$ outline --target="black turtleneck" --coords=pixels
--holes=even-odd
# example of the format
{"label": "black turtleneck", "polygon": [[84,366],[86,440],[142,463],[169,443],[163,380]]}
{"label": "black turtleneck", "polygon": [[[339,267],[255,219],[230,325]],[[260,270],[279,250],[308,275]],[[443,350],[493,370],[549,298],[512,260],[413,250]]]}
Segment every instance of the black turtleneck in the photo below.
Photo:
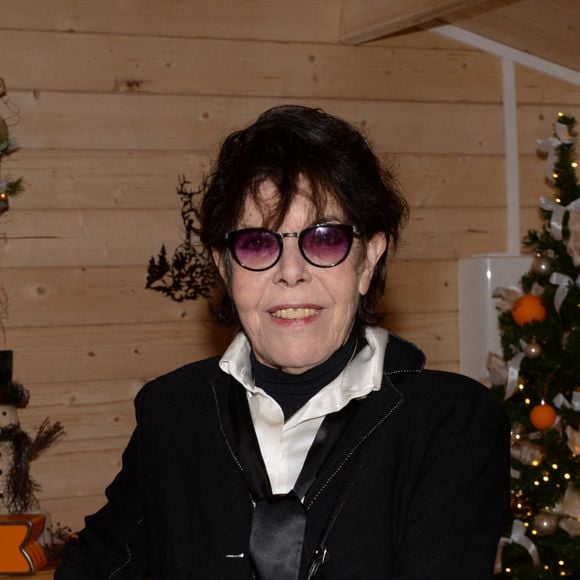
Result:
{"label": "black turtleneck", "polygon": [[286,420],[311,399],[315,394],[339,375],[354,355],[360,351],[366,343],[364,339],[357,338],[357,332],[352,332],[346,343],[324,362],[300,374],[290,374],[276,368],[269,367],[259,362],[252,351],[250,356],[252,372],[256,385],[262,389],[276,401],[282,409]]}

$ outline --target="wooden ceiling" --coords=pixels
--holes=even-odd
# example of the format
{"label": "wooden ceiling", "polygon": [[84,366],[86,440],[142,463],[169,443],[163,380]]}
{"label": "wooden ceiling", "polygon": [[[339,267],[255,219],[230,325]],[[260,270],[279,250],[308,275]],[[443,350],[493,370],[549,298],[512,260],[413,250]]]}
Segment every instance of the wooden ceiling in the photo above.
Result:
{"label": "wooden ceiling", "polygon": [[431,28],[444,24],[449,24],[576,71],[580,71],[580,0],[343,0],[340,40],[347,44],[359,44],[401,32],[418,25]]}

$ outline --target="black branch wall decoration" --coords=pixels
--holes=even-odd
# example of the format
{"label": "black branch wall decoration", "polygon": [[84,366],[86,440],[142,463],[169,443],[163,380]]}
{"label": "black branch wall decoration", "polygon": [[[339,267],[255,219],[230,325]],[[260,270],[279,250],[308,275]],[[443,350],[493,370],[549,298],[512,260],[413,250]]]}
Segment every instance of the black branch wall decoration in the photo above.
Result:
{"label": "black branch wall decoration", "polygon": [[209,298],[216,283],[216,273],[208,251],[199,244],[199,228],[200,216],[199,211],[194,202],[195,198],[201,194],[201,190],[192,189],[190,183],[184,176],[180,176],[177,191],[182,203],[181,212],[185,232],[183,242],[176,248],[172,257],[168,260],[166,247],[163,245],[157,258],[151,256],[148,266],[146,288],[160,292],[178,302],[203,298]]}

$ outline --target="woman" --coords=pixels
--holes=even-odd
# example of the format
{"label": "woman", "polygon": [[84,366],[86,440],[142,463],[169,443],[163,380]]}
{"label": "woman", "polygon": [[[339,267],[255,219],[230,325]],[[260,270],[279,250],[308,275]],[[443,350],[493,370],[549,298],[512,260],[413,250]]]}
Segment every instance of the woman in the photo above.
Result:
{"label": "woman", "polygon": [[376,302],[384,287],[388,245],[395,245],[407,209],[393,182],[363,138],[352,126],[319,110],[284,105],[265,112],[252,126],[228,136],[206,186],[202,209],[202,242],[210,249],[225,288],[215,313],[222,322],[239,326],[239,332],[223,355],[191,364],[147,384],[136,398],[137,426],[123,457],[123,468],[107,491],[108,505],[88,519],[77,541],[68,547],[55,579],[234,579],[286,580],[303,578],[352,579],[489,579],[508,503],[509,426],[503,412],[483,386],[459,375],[424,370],[424,356],[416,347],[377,326]]}

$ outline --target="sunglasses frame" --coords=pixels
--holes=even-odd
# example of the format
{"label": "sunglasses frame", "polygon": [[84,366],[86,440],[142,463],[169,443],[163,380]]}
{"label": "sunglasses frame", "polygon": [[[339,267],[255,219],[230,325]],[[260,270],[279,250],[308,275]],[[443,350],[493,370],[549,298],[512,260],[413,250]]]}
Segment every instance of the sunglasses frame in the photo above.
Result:
{"label": "sunglasses frame", "polygon": [[[279,261],[282,255],[284,247],[283,240],[286,238],[297,238],[300,252],[303,258],[311,265],[320,268],[331,268],[337,266],[347,258],[351,251],[354,238],[360,238],[362,235],[356,226],[348,224],[320,223],[306,228],[299,232],[288,232],[282,233],[262,227],[246,228],[229,232],[225,234],[225,241],[232,257],[241,267],[247,270],[258,272],[265,271],[275,266]],[[333,227],[347,232],[348,248],[343,257],[338,261],[329,265],[320,265],[315,263],[306,256],[303,247],[304,236],[320,227]],[[273,236],[278,241],[278,254],[274,262],[269,266],[262,268],[251,268],[244,264],[237,256],[235,250],[235,242],[237,237],[242,234],[251,232],[264,232]]]}

